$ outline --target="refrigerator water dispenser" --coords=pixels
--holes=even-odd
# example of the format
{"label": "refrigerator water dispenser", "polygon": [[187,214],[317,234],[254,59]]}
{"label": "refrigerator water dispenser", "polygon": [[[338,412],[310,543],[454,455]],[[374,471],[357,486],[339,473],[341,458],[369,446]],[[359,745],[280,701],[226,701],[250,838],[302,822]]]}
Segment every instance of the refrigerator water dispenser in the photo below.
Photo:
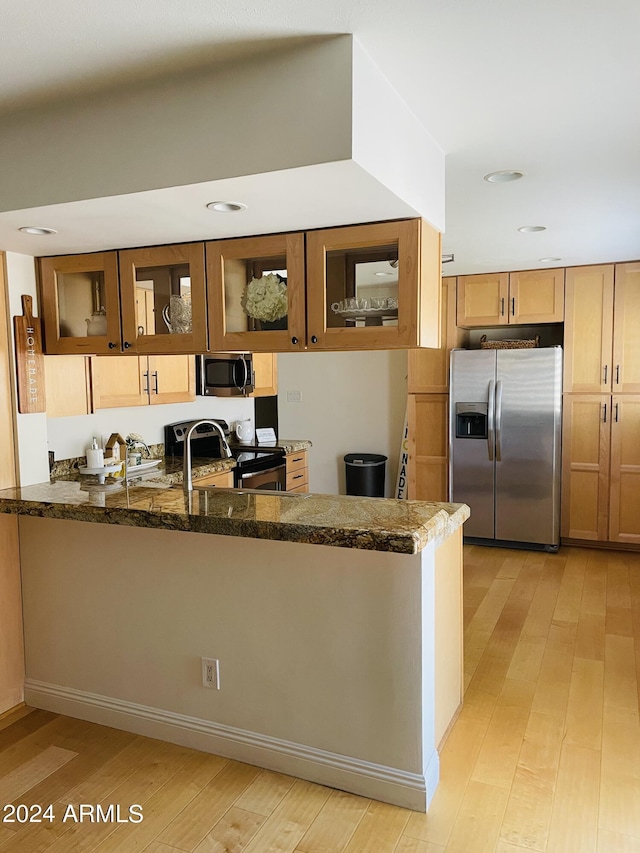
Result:
{"label": "refrigerator water dispenser", "polygon": [[457,403],[455,408],[456,422],[456,428],[455,437],[462,439],[487,439],[488,435],[488,405],[485,403]]}

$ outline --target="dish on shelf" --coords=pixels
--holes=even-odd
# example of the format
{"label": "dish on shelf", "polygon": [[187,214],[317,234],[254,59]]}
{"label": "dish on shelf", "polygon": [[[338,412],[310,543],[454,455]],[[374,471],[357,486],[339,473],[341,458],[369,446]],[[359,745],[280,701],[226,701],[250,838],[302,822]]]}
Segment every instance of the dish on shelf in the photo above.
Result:
{"label": "dish on shelf", "polygon": [[360,319],[375,318],[390,319],[398,317],[398,309],[389,308],[375,309],[356,309],[338,310],[332,309],[335,313],[348,320],[350,319],[355,320]]}
{"label": "dish on shelf", "polygon": [[141,463],[134,465],[127,466],[127,476],[134,476],[137,474],[150,469],[159,465],[162,460],[159,457],[154,459],[144,459]]}
{"label": "dish on shelf", "polygon": [[122,461],[111,464],[106,464],[103,466],[94,468],[90,468],[86,466],[78,466],[79,473],[83,475],[97,475],[99,483],[103,484],[107,475],[114,473],[120,470],[122,466]]}

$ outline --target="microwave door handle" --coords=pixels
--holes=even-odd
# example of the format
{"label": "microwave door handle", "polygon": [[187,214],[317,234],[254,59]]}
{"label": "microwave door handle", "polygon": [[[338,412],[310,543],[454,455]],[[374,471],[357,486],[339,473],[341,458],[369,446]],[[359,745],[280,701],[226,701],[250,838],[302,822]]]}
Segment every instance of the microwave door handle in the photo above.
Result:
{"label": "microwave door handle", "polygon": [[489,461],[494,461],[495,431],[495,384],[494,380],[489,381],[488,402],[487,440],[488,444],[488,455]]}
{"label": "microwave door handle", "polygon": [[502,417],[502,404],[503,384],[501,379],[496,384],[496,396],[495,407],[496,413],[495,418],[496,428],[496,461],[501,461]]}
{"label": "microwave door handle", "polygon": [[237,378],[237,373],[234,368],[234,384],[238,391],[245,395],[245,388],[247,383],[248,377],[248,373],[246,361],[244,356],[238,356],[236,363],[236,368],[241,364],[243,368],[243,381],[240,383],[238,383]]}

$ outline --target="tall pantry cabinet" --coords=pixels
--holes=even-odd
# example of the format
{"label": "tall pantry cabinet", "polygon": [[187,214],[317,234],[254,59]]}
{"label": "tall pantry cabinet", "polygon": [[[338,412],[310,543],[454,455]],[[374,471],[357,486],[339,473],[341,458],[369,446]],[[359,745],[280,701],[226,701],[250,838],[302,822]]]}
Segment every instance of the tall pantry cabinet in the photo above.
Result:
{"label": "tall pantry cabinet", "polygon": [[441,349],[413,349],[408,351],[408,404],[407,408],[409,443],[408,499],[432,501],[448,501],[448,494],[449,354],[452,348],[463,345],[468,333],[456,327],[456,277],[442,278],[441,307]]}
{"label": "tall pantry cabinet", "polygon": [[562,538],[639,544],[640,538],[640,262],[568,269],[566,273],[566,305],[564,379]]}

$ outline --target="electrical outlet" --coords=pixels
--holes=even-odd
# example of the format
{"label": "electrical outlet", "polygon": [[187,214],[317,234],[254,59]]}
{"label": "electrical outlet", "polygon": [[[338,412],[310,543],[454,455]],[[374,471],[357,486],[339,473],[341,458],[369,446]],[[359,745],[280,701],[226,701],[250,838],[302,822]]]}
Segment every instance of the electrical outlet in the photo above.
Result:
{"label": "electrical outlet", "polygon": [[298,390],[289,390],[286,397],[288,402],[293,403],[298,403],[302,401],[302,392]]}
{"label": "electrical outlet", "polygon": [[202,674],[202,683],[203,687],[220,690],[219,660],[215,659],[205,658],[201,658]]}

